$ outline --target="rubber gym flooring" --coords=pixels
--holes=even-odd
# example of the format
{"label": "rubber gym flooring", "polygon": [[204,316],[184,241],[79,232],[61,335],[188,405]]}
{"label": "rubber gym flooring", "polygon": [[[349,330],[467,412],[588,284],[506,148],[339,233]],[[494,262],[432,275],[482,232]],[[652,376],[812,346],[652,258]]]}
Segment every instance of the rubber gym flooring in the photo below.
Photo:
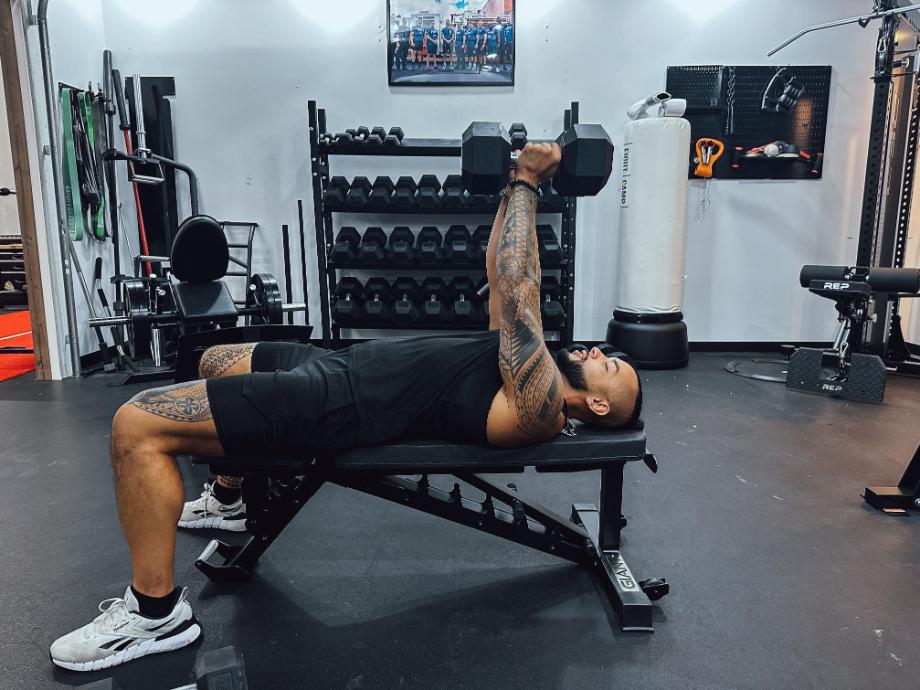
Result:
{"label": "rubber gym flooring", "polygon": [[[865,484],[894,484],[920,440],[920,382],[893,378],[884,405],[855,404],[786,391],[782,385],[741,379],[720,370],[730,355],[699,354],[685,371],[644,373],[649,442],[662,467],[656,476],[637,462],[626,470],[624,553],[638,577],[665,576],[673,592],[658,603],[654,635],[621,634],[606,599],[585,570],[552,557],[339,487],[325,486],[266,554],[254,582],[224,590],[209,584],[192,563],[209,537],[185,532],[178,539],[177,574],[206,630],[204,641],[189,649],[144,659],[90,676],[53,670],[46,653],[51,639],[91,620],[101,599],[122,595],[129,578],[127,551],[118,529],[107,453],[111,415],[137,388],[110,387],[111,377],[42,385],[23,377],[0,384],[0,555],[3,577],[0,592],[0,687],[36,689],[79,685],[112,674],[123,688],[164,690],[188,682],[197,652],[233,644],[245,654],[250,688],[835,688],[916,687],[920,671],[916,601],[920,601],[920,515],[889,517],[866,507],[859,496]],[[598,474],[526,475],[507,475],[524,492],[566,515],[572,502],[594,501],[598,491]],[[197,495],[206,476],[201,468],[183,467],[189,497]]]}

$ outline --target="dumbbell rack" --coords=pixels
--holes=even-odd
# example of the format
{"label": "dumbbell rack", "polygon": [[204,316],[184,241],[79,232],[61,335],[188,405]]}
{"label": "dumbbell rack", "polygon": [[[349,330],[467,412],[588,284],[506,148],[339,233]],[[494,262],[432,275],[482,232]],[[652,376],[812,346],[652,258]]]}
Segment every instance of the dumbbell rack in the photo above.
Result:
{"label": "dumbbell rack", "polygon": [[[482,330],[486,327],[481,324],[448,323],[442,324],[419,323],[338,325],[331,317],[331,307],[339,269],[400,269],[408,273],[420,270],[480,270],[485,276],[485,265],[465,263],[420,263],[370,265],[357,262],[334,262],[331,257],[334,240],[334,213],[386,215],[437,215],[450,216],[467,215],[494,216],[498,206],[495,200],[483,205],[467,205],[455,208],[328,208],[325,203],[325,194],[330,182],[330,155],[415,157],[461,157],[461,139],[404,138],[399,146],[366,146],[361,142],[330,144],[319,142],[326,132],[326,111],[311,99],[308,104],[310,154],[318,272],[320,276],[320,304],[323,344],[327,347],[339,347],[359,340],[341,337],[341,330],[459,331]],[[544,270],[560,271],[561,301],[566,315],[561,327],[544,329],[546,333],[557,333],[560,343],[571,342],[573,334],[576,198],[551,194],[540,200],[537,213],[561,215],[559,243],[563,253],[562,262],[542,264]],[[574,102],[564,112],[564,128],[578,122],[578,102]]]}

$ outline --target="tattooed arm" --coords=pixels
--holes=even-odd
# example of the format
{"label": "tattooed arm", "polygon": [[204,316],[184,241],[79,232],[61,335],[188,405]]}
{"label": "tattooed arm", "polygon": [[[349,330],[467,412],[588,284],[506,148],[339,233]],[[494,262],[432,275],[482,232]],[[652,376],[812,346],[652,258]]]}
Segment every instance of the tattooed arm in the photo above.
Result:
{"label": "tattooed arm", "polygon": [[[541,277],[536,230],[537,194],[522,186],[515,186],[511,190],[496,252],[498,289],[500,296],[502,320],[500,338],[499,364],[506,394],[516,413],[518,430],[529,440],[543,440],[559,431],[564,399],[561,376],[544,342],[540,306],[540,287]],[[560,152],[556,146],[529,144],[518,158],[516,176],[535,185],[550,175],[559,161]]]}

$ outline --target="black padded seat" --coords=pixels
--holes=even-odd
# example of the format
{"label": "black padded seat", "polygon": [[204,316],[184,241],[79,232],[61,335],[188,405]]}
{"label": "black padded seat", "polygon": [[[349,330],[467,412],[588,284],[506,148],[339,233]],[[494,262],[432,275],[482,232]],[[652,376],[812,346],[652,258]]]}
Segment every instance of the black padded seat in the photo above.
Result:
{"label": "black padded seat", "polygon": [[219,280],[226,276],[229,260],[229,245],[223,229],[219,222],[210,216],[200,215],[187,218],[180,226],[174,239],[170,254],[170,263],[173,274],[179,281],[191,283],[206,283]]}
{"label": "black padded seat", "polygon": [[[552,441],[513,449],[503,449],[473,444],[457,444],[434,440],[415,440],[353,449],[336,454],[325,454],[316,460],[335,471],[387,474],[451,473],[463,472],[482,473],[518,473],[531,466],[539,472],[568,472],[601,469],[626,462],[644,459],[647,452],[645,432],[640,430],[608,431],[576,424],[577,435],[573,437],[561,435]],[[195,457],[194,462],[209,465],[215,472],[230,474],[244,470],[285,472],[305,470],[313,464],[313,458],[283,458],[268,460],[261,458],[217,458]]]}
{"label": "black padded seat", "polygon": [[178,313],[183,320],[188,322],[205,321],[234,321],[239,317],[239,312],[227,285],[223,282],[209,282],[207,283],[179,283],[173,285],[173,295]]}

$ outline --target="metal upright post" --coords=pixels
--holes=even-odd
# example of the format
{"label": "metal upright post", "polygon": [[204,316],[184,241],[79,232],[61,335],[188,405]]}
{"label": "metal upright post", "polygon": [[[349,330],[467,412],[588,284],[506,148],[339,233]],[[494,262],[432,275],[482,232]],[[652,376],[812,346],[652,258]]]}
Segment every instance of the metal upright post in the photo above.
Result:
{"label": "metal upright post", "polygon": [[326,257],[326,244],[324,231],[323,212],[324,177],[328,174],[328,163],[325,170],[321,169],[326,156],[320,154],[318,147],[318,138],[320,133],[317,109],[315,100],[308,100],[309,124],[309,138],[312,179],[313,199],[317,262],[320,284],[320,302],[322,337],[324,346],[328,347],[330,343],[331,327],[329,305],[331,292],[323,286],[328,271]]}

